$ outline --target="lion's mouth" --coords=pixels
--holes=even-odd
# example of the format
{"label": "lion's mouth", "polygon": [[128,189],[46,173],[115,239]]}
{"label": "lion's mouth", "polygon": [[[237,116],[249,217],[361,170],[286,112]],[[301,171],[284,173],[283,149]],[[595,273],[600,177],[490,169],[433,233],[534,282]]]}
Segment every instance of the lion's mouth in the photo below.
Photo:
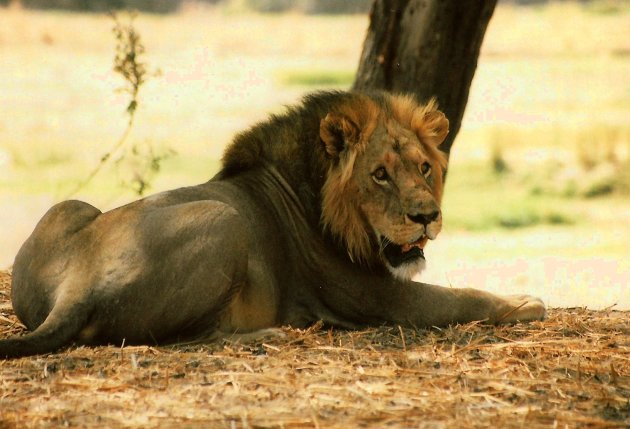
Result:
{"label": "lion's mouth", "polygon": [[423,235],[418,239],[412,242],[399,245],[388,240],[384,237],[381,238],[383,253],[388,262],[394,268],[398,267],[406,263],[415,261],[420,258],[425,259],[423,250],[429,238]]}

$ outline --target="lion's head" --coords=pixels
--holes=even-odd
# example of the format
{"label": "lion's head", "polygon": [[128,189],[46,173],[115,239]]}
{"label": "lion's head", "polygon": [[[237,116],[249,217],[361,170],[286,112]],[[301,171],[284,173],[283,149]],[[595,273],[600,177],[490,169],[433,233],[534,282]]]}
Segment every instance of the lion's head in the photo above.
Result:
{"label": "lion's head", "polygon": [[320,137],[327,155],[331,161],[322,192],[322,224],[334,235],[341,238],[352,260],[369,264],[381,263],[397,277],[408,279],[425,267],[424,248],[429,239],[435,239],[442,227],[441,203],[446,157],[438,148],[448,134],[449,122],[433,100],[426,105],[419,105],[411,97],[380,94],[376,97],[360,94],[350,102],[337,106],[320,122]]}

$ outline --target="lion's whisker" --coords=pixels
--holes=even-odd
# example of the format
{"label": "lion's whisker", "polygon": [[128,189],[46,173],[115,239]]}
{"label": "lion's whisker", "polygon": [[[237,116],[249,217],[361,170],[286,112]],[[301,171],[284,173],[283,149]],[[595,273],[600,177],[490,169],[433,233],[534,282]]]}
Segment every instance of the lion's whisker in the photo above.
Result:
{"label": "lion's whisker", "polygon": [[381,242],[380,240],[379,252],[383,252],[387,246],[389,246],[392,242],[386,237],[382,237]]}

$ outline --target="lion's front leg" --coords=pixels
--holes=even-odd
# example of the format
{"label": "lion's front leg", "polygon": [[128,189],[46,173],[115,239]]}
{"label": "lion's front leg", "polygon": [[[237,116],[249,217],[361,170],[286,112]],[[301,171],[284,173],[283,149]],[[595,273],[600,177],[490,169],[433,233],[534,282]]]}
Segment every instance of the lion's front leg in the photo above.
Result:
{"label": "lion's front leg", "polygon": [[385,273],[379,274],[360,271],[328,270],[339,275],[327,276],[323,280],[312,285],[323,305],[314,308],[316,317],[334,325],[353,327],[380,324],[398,324],[404,326],[423,328],[475,321],[483,321],[494,324],[501,323],[524,322],[543,319],[546,314],[545,305],[539,298],[524,295],[503,297],[476,289],[443,287],[411,281],[400,280]]}
{"label": "lion's front leg", "polygon": [[418,318],[422,325],[436,326],[454,323],[465,323],[473,321],[486,321],[493,324],[523,322],[545,319],[546,311],[545,305],[541,299],[526,295],[500,296],[476,289],[466,288],[446,288],[437,286],[415,283],[415,291],[414,295],[419,296],[417,311],[421,313]]}
{"label": "lion's front leg", "polygon": [[422,328],[475,321],[483,321],[494,324],[503,323],[524,322],[543,319],[546,314],[545,305],[539,298],[524,295],[503,297],[476,289],[443,287],[410,281],[403,281],[390,277],[373,275],[356,277],[354,282],[347,281],[339,282],[327,290],[327,304],[336,310],[336,314],[358,325],[381,323],[390,323]]}

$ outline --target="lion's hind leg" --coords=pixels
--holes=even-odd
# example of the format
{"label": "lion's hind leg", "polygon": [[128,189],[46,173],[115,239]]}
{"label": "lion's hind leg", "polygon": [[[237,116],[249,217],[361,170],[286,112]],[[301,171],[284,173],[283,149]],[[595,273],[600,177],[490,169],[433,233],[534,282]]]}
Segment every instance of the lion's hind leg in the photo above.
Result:
{"label": "lion's hind leg", "polygon": [[72,240],[77,233],[86,227],[101,214],[100,210],[86,203],[78,201],[65,201],[52,207],[42,218],[31,235],[22,246],[15,259],[12,276],[12,304],[17,316],[32,332],[20,337],[0,341],[0,357],[16,357],[51,352],[71,342],[86,324],[91,310],[85,299],[85,276],[81,271],[72,269],[69,264],[78,256]]}
{"label": "lion's hind leg", "polygon": [[0,358],[10,358],[34,355],[52,352],[72,342],[80,333],[88,321],[92,309],[89,303],[79,294],[70,295],[61,293],[46,319],[33,331],[23,336],[4,340],[0,340]]}
{"label": "lion's hind leg", "polygon": [[[76,236],[100,215],[101,211],[86,203],[74,200],[59,203],[49,209],[39,222],[30,236],[21,247],[15,259],[13,267],[11,293],[13,307],[17,316],[30,330],[34,330],[46,319],[54,304],[63,284],[75,289],[82,282],[71,284],[66,281],[71,276],[69,267],[77,258],[81,258],[85,251],[76,242]],[[83,280],[84,276],[75,274],[74,279]]]}

